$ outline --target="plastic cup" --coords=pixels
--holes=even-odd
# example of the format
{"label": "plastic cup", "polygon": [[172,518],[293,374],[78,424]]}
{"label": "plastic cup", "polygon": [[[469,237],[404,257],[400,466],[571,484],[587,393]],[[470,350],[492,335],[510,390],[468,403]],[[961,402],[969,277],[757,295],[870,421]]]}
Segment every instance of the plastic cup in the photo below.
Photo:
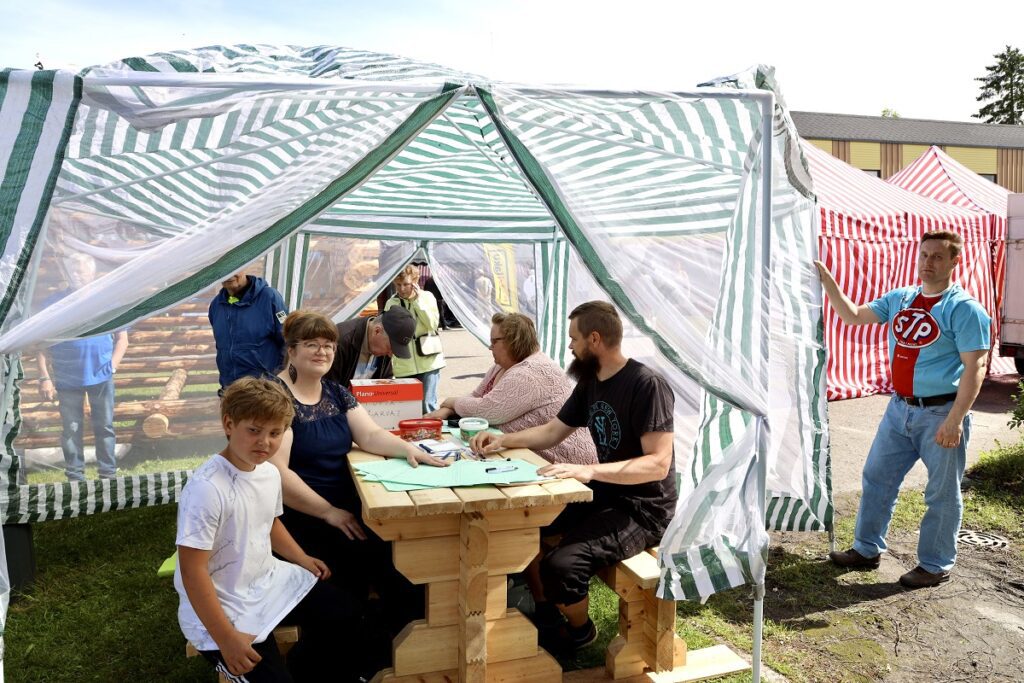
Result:
{"label": "plastic cup", "polygon": [[462,439],[468,443],[475,435],[489,428],[489,424],[486,419],[477,417],[464,417],[459,420],[459,427]]}

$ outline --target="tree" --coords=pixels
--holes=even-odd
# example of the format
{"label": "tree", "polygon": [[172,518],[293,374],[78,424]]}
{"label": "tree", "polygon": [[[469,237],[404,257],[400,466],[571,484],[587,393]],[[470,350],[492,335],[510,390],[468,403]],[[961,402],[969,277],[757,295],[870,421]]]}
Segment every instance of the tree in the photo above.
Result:
{"label": "tree", "polygon": [[986,67],[987,75],[974,79],[981,82],[981,91],[976,100],[980,102],[992,101],[982,107],[973,117],[982,119],[987,123],[994,123],[1019,125],[1024,123],[1024,56],[1019,49],[1007,45],[1004,51],[995,55],[996,64]]}
{"label": "tree", "polygon": [[889,108],[883,108],[881,114],[882,118],[891,118],[898,119],[902,117],[895,109]]}

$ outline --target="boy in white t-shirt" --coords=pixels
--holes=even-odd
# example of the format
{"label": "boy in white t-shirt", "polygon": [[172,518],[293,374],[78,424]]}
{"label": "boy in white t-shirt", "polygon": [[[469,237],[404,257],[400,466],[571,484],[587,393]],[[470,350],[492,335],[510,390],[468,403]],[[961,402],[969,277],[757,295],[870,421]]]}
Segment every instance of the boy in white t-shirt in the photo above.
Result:
{"label": "boy in white t-shirt", "polygon": [[[351,657],[345,657],[357,619],[352,601],[324,581],[331,572],[321,560],[306,555],[277,518],[283,513],[280,471],[266,461],[276,453],[294,415],[293,403],[278,383],[246,376],[236,381],[224,393],[221,403],[222,424],[229,444],[196,470],[182,492],[178,512],[176,541],[179,558],[173,582],[180,596],[178,616],[183,633],[196,649],[232,681],[288,681],[318,678],[329,673],[331,680],[357,679]],[[271,632],[285,617],[303,630],[285,665]],[[274,558],[272,551],[287,561]]]}

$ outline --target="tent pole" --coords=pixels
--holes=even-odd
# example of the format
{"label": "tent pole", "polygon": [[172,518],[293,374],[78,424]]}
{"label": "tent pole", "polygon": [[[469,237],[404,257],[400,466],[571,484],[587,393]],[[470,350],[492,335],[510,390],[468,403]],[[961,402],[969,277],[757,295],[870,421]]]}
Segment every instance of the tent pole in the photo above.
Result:
{"label": "tent pole", "polygon": [[753,627],[752,680],[757,683],[761,680],[761,667],[762,655],[761,650],[762,644],[763,622],[763,604],[765,592],[765,583],[755,584],[755,599],[754,604]]}
{"label": "tent pole", "polygon": [[[761,207],[762,233],[762,291],[767,293],[766,301],[762,300],[761,320],[762,326],[762,387],[767,394],[769,384],[771,351],[770,338],[771,280],[771,245],[773,182],[773,144],[774,96],[769,93],[760,101],[762,117],[761,125],[762,177]],[[767,414],[758,417],[757,462],[757,478],[759,523],[765,525],[767,498],[766,488],[768,455],[770,451],[770,426]],[[763,629],[763,604],[765,593],[764,577],[755,587],[752,677],[755,683],[761,681],[761,652]]]}

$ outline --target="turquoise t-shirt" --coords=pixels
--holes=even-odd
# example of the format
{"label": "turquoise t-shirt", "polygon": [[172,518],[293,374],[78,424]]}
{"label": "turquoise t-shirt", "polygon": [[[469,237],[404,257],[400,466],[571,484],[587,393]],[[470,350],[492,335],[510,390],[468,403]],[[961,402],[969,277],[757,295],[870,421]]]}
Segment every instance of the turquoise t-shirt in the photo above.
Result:
{"label": "turquoise t-shirt", "polygon": [[919,285],[893,289],[867,305],[882,320],[888,322],[888,340],[890,364],[895,392],[904,396],[928,397],[956,393],[964,368],[959,353],[990,349],[991,319],[982,306],[956,283],[940,294],[924,295]]}

